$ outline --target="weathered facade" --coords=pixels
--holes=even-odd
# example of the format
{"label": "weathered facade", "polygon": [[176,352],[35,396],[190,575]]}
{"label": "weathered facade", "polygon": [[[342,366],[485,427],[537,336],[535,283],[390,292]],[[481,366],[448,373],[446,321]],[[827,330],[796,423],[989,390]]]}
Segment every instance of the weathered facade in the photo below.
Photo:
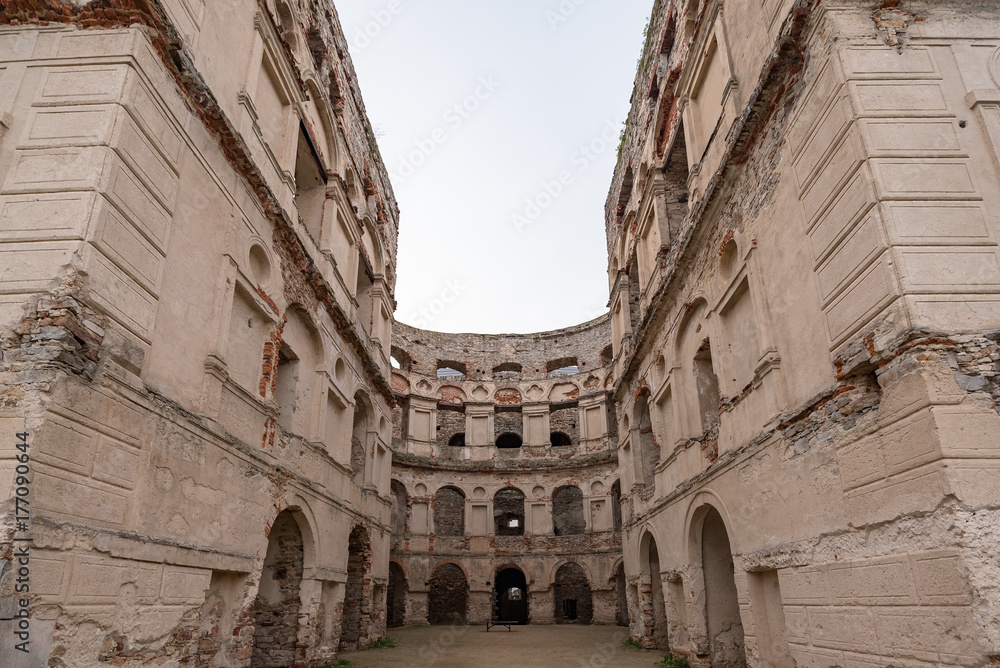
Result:
{"label": "weathered facade", "polygon": [[[391,403],[389,355],[398,211],[365,112],[337,16],[331,3],[292,0],[40,2],[0,2],[0,326],[3,362],[0,384],[2,543],[0,616],[8,618],[19,611],[18,555],[30,536],[30,654],[19,653],[5,621],[0,662],[6,666],[288,666],[329,664],[339,648],[365,647],[385,634],[389,552]],[[17,433],[26,434],[30,463],[18,462]]]}
{"label": "weathered facade", "polygon": [[614,342],[613,395],[619,421],[624,553],[633,636],[707,666],[985,666],[1000,660],[1000,489],[997,485],[1000,309],[1000,264],[997,250],[1000,136],[1000,16],[994,3],[935,1],[772,0],[737,2],[656,2],[606,214]]}
{"label": "weathered facade", "polygon": [[[656,0],[606,209],[611,314],[576,327],[529,335],[442,334],[393,323],[398,209],[368,121],[335,9],[327,0],[0,0],[0,619],[0,664],[22,666],[322,666],[406,623],[618,623],[643,645],[686,657],[694,667],[983,667],[1000,662],[1000,52],[1000,10],[979,0]],[[15,649],[22,610],[30,610],[30,654]]]}
{"label": "weathered facade", "polygon": [[[530,335],[467,335],[430,332],[395,323],[392,382],[396,398],[392,484],[394,493],[392,561],[405,576],[406,608],[402,622],[459,620],[478,623],[496,620],[526,623],[615,623],[621,555],[616,443],[610,430],[616,424],[605,387],[610,356],[610,322],[606,316],[578,327]],[[460,607],[440,609],[455,604],[454,590],[464,592]],[[442,588],[452,593],[438,597]]]}

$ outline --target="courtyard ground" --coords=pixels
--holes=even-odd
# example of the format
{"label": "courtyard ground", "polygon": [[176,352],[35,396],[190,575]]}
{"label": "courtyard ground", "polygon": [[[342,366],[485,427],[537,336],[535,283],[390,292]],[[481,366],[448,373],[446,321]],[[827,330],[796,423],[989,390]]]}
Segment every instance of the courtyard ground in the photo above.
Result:
{"label": "courtyard ground", "polygon": [[388,636],[398,647],[341,653],[340,660],[348,660],[351,668],[654,668],[664,655],[664,651],[647,651],[623,647],[621,642],[628,636],[625,628],[616,626],[538,625],[514,626],[510,632],[500,626],[487,632],[484,626],[410,626],[388,630]]}

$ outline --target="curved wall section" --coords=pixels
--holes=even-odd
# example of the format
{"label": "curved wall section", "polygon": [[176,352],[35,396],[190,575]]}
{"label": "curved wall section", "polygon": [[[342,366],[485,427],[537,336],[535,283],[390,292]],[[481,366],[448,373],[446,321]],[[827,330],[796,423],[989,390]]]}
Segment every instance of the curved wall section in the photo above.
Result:
{"label": "curved wall section", "polygon": [[[449,564],[462,570],[468,586],[466,620],[481,623],[492,620],[538,623],[615,623],[619,594],[613,566],[622,552],[612,493],[618,486],[615,418],[608,394],[611,328],[605,317],[572,328],[527,335],[443,334],[396,324],[394,329],[392,387],[395,394],[393,484],[396,493],[393,526],[403,528],[393,541],[393,560],[407,573],[406,622],[435,621],[455,612],[436,609],[434,579]],[[572,571],[576,579],[570,588],[556,574]]]}

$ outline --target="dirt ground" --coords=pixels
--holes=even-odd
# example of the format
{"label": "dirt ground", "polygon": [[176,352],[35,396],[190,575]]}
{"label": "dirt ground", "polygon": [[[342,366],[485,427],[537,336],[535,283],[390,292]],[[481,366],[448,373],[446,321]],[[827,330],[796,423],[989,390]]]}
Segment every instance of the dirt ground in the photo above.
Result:
{"label": "dirt ground", "polygon": [[388,637],[399,645],[394,648],[342,653],[340,659],[349,661],[352,668],[654,668],[665,653],[661,651],[646,651],[622,647],[621,643],[627,636],[626,629],[616,626],[531,625],[513,627],[510,632],[501,626],[487,632],[485,626],[446,627],[411,626],[389,630]]}

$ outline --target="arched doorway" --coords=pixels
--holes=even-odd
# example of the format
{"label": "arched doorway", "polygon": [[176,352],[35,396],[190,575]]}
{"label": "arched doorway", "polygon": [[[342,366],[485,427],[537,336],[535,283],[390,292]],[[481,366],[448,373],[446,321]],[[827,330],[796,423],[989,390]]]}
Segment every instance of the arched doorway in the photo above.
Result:
{"label": "arched doorway", "polygon": [[648,533],[644,536],[642,543],[643,574],[649,581],[649,592],[640,591],[640,595],[649,598],[651,604],[649,613],[650,619],[644,620],[647,633],[646,644],[653,648],[669,650],[669,640],[665,601],[663,592],[659,554],[655,539],[652,534]]}
{"label": "arched doorway", "polygon": [[627,596],[627,585],[625,573],[624,564],[620,564],[616,571],[615,578],[616,608],[615,611],[616,623],[620,626],[629,627],[630,623]]}
{"label": "arched doorway", "polygon": [[284,511],[277,516],[270,530],[257,597],[252,608],[254,620],[254,634],[250,668],[290,668],[295,664],[299,627],[299,617],[301,605],[300,590],[303,575],[304,553],[303,537],[296,521],[290,511]]}
{"label": "arched doorway", "polygon": [[441,565],[436,569],[431,577],[428,598],[428,624],[466,624],[469,593],[469,586],[465,573],[455,564],[446,563]]}
{"label": "arched doorway", "polygon": [[511,567],[499,571],[495,577],[494,600],[494,616],[497,621],[514,622],[523,625],[528,624],[529,620],[528,609],[528,590],[525,575],[521,570]]}
{"label": "arched doorway", "polygon": [[729,538],[724,521],[716,509],[709,508],[704,517],[702,528],[702,564],[705,586],[706,618],[711,661],[714,668],[745,668],[747,664],[744,643],[744,632],[741,620],[734,571],[734,563]]}
{"label": "arched doorway", "polygon": [[349,537],[347,578],[344,602],[340,646],[341,651],[367,648],[371,611],[370,585],[366,585],[371,569],[371,549],[367,531],[361,527],[356,527]]}
{"label": "arched doorway", "polygon": [[565,563],[557,570],[553,586],[554,592],[554,620],[558,623],[575,623],[588,624],[592,622],[593,614],[592,590],[586,573],[582,567],[575,563]]}
{"label": "arched doorway", "polygon": [[389,579],[387,591],[387,627],[398,627],[404,625],[408,590],[406,578],[402,568],[396,562],[389,562]]}

